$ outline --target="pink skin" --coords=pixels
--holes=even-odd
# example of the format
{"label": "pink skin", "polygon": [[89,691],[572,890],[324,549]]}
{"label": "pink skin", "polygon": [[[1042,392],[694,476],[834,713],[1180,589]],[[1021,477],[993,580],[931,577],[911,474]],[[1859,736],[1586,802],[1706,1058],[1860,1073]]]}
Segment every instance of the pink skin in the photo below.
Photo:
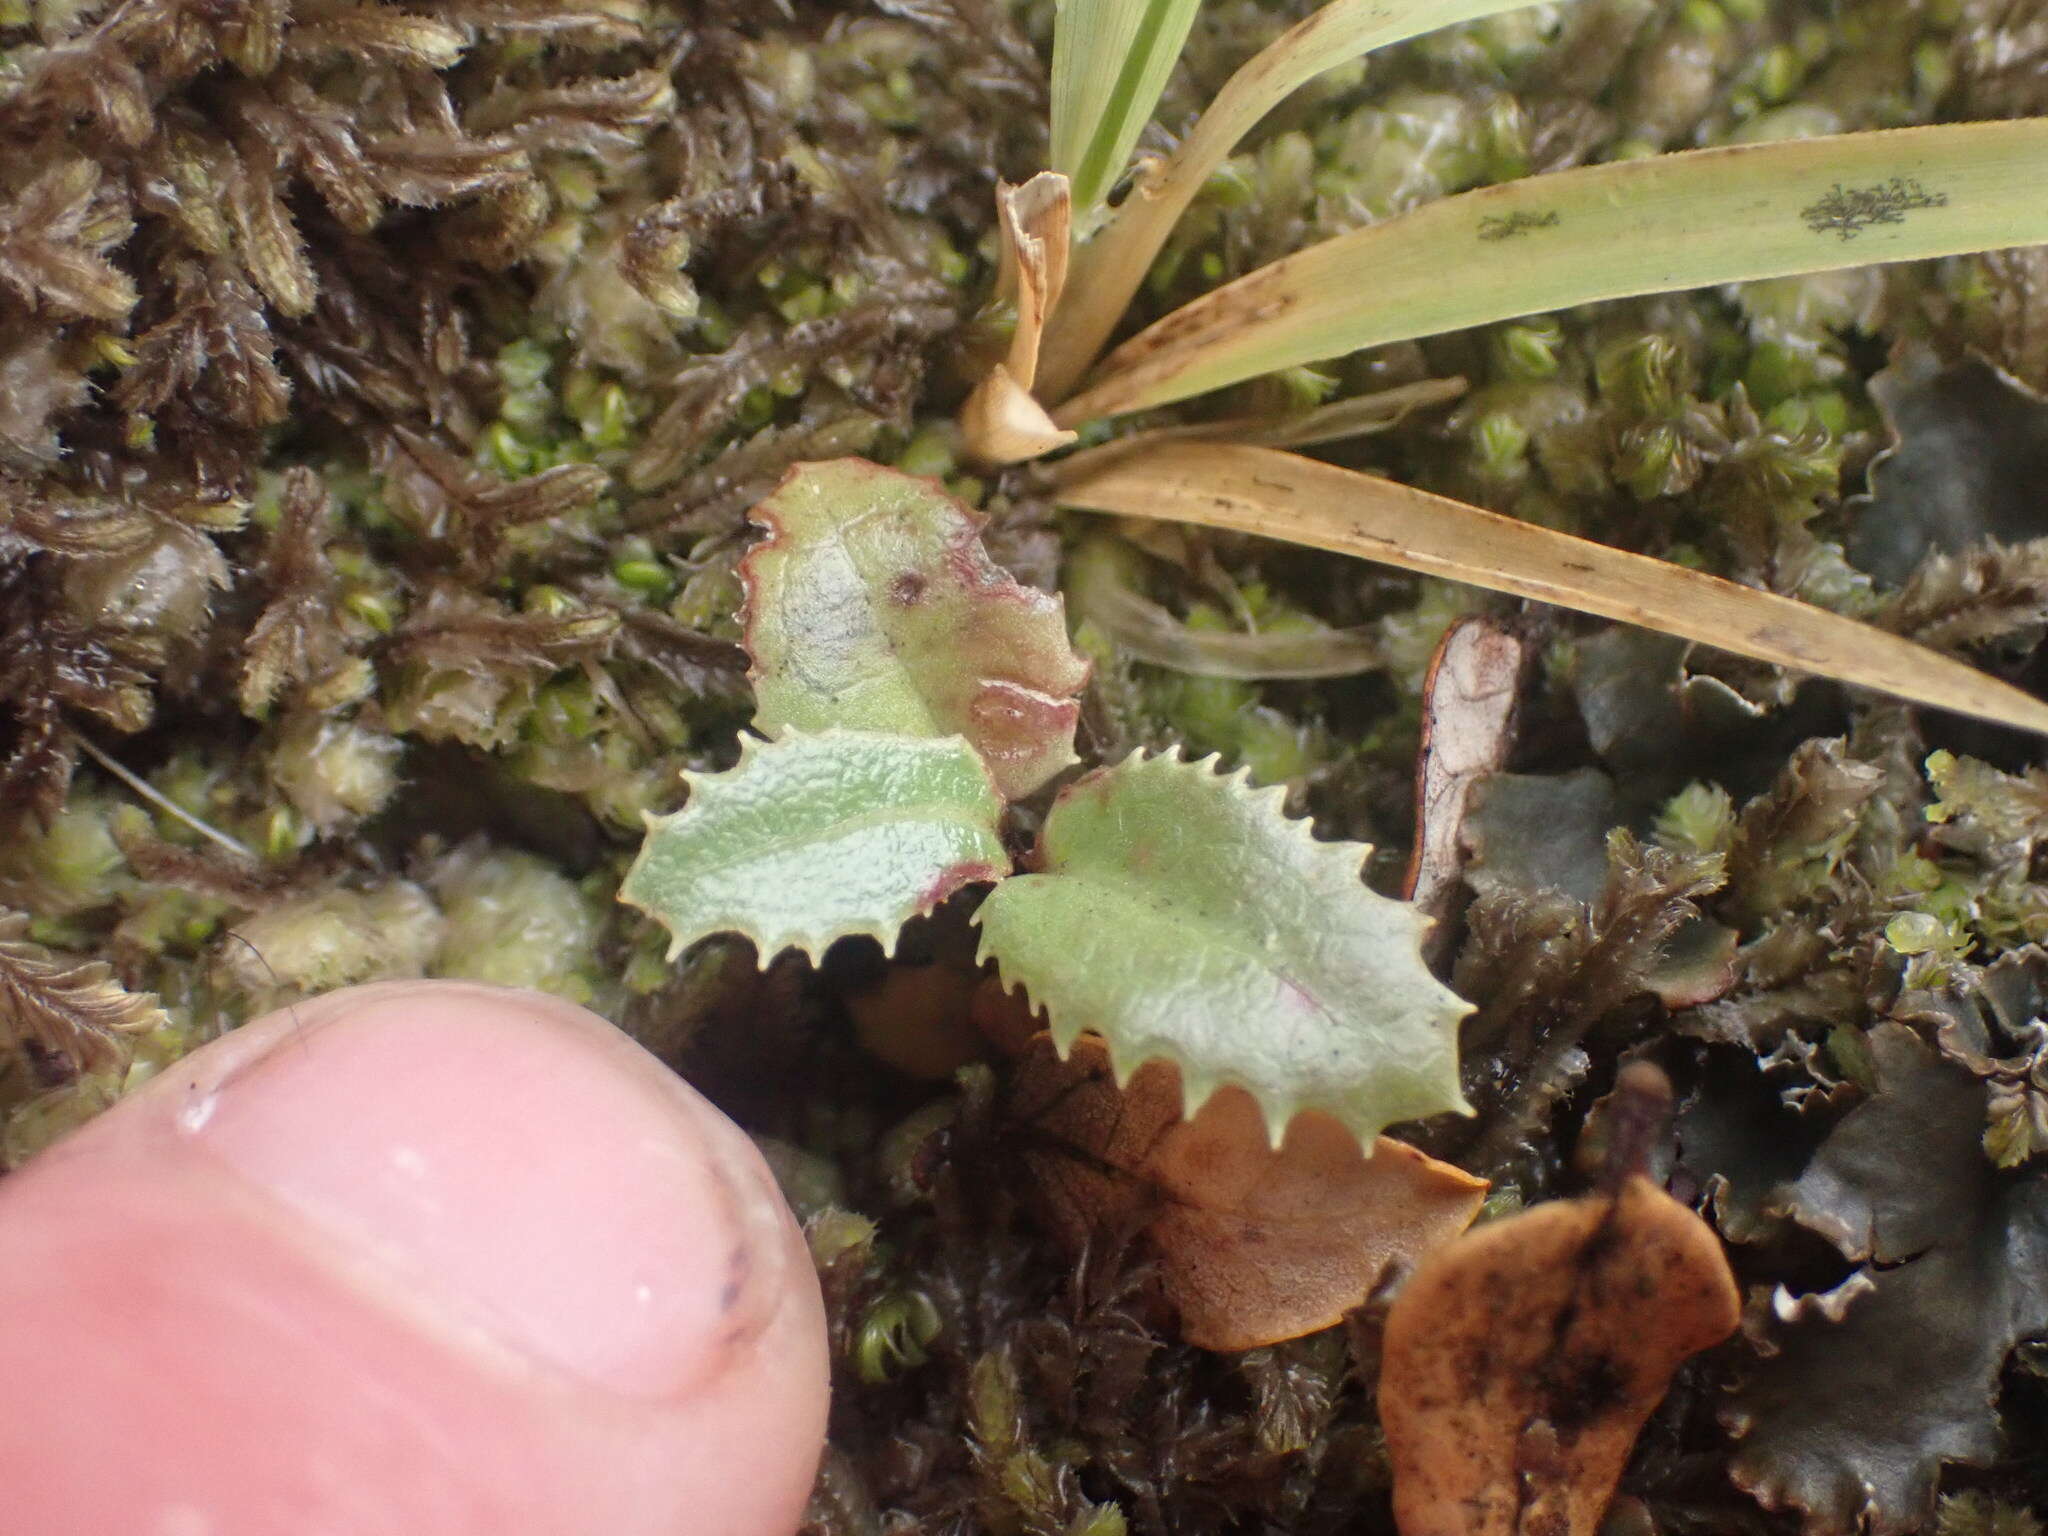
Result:
{"label": "pink skin", "polygon": [[360,1536],[790,1536],[819,1456],[827,1397],[823,1309],[801,1237],[752,1145],[706,1102],[608,1024],[560,999],[462,983],[398,983],[346,990],[253,1023],[197,1053],[0,1185],[0,1497],[6,1529],[52,1536]]}

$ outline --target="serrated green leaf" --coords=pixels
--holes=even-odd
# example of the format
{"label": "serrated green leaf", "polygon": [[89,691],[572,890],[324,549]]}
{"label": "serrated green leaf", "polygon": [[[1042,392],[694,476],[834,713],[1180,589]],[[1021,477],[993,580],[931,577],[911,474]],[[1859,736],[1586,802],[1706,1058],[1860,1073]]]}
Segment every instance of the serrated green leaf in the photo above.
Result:
{"label": "serrated green leaf", "polygon": [[811,730],[835,727],[935,738],[962,736],[980,753],[1003,796],[1020,798],[1075,760],[1072,739],[1088,665],[1069,647],[1060,600],[1017,583],[989,558],[979,540],[980,518],[928,481],[851,458],[798,465],[750,516],[770,534],[742,562],[759,729],[771,736],[790,726]]}
{"label": "serrated green leaf", "polygon": [[649,821],[649,834],[620,890],[620,899],[654,916],[672,932],[671,960],[692,942],[716,932],[736,932],[753,940],[763,960],[788,947],[818,958],[835,938],[866,933],[890,947],[905,920],[929,910],[966,884],[999,879],[1010,867],[996,828],[1003,804],[973,748],[960,738],[924,739],[851,731],[791,733],[772,743],[746,738],[738,765],[719,774],[686,776],[692,792],[683,811]]}
{"label": "serrated green leaf", "polygon": [[1135,756],[1077,781],[1060,795],[1043,828],[1037,873],[1006,880],[979,909],[984,954],[1049,1013],[1052,1035],[1063,1050],[1084,1030],[1103,1035],[1120,1078],[1150,1059],[1178,1065],[1190,1114],[1222,1083],[1237,1083],[1257,1099],[1276,1144],[1294,1113],[1313,1108],[1335,1115],[1366,1143],[1389,1123],[1467,1107],[1458,1088],[1455,1027],[1469,1007],[1431,976],[1417,948],[1427,921],[1409,905],[1377,895],[1360,880],[1364,846],[1315,841],[1307,823],[1284,817],[1281,790],[1251,791],[1241,774],[1219,777],[1213,763]]}

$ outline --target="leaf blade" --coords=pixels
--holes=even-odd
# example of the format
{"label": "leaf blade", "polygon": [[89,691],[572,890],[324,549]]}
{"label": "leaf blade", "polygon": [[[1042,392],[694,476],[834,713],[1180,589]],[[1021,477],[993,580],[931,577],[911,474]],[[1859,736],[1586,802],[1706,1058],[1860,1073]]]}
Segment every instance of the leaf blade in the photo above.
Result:
{"label": "leaf blade", "polygon": [[2048,203],[2037,191],[2048,153],[2048,118],[1912,128],[1708,149],[1555,173],[1453,196],[1283,258],[1180,308],[1108,355],[1089,386],[1054,413],[1061,426],[1161,404],[1280,369],[1342,355],[1367,347],[1611,298],[2048,241]]}
{"label": "leaf blade", "polygon": [[2048,704],[1954,659],[1823,609],[1543,528],[1382,479],[1279,451],[1247,446],[1182,442],[1166,452],[1094,450],[1060,464],[1056,491],[1062,504],[1088,510],[1225,527],[1380,562],[1659,631],[1799,671],[1819,673],[1916,702],[2048,734]]}
{"label": "leaf blade", "polygon": [[1468,1008],[1429,974],[1416,947],[1427,920],[1362,884],[1362,845],[1320,843],[1279,812],[1284,791],[1247,791],[1241,774],[1220,778],[1206,762],[1134,756],[1072,784],[1054,806],[1041,835],[1038,872],[1004,881],[979,910],[983,954],[1048,1010],[1054,1040],[1065,1050],[1084,1029],[1103,1035],[1120,1076],[1151,1059],[1177,1065],[1190,1114],[1225,1082],[1244,1088],[1257,1100],[1275,1143],[1298,1110],[1322,1109],[1366,1143],[1389,1123],[1465,1107],[1457,1079],[1455,1030]]}
{"label": "leaf blade", "polygon": [[719,774],[686,776],[693,792],[683,811],[649,820],[648,836],[622,884],[618,898],[660,920],[672,933],[671,960],[693,941],[719,932],[738,932],[755,941],[762,961],[788,947],[818,958],[837,937],[867,933],[889,947],[903,922],[932,908],[966,883],[1000,878],[1009,867],[997,828],[1002,803],[972,746],[960,738],[926,739],[847,731],[791,733],[774,742],[745,739],[739,764]]}
{"label": "leaf blade", "polygon": [[1526,8],[1537,0],[1332,0],[1283,34],[1232,75],[1161,170],[1133,192],[1075,257],[1077,278],[1070,302],[1057,314],[1047,343],[1046,394],[1056,400],[1077,382],[1109,336],[1179,218],[1238,142],[1286,97],[1321,73],[1385,46],[1451,25]]}
{"label": "leaf blade", "polygon": [[1588,1536],[1597,1529],[1638,1434],[1684,1360],[1734,1333],[1741,1317],[1741,1294],[1718,1239],[1698,1216],[1639,1173],[1612,1195],[1548,1202],[1470,1231],[1430,1252],[1398,1294],[1387,1318],[1378,1400],[1393,1473],[1395,1521],[1401,1531],[1493,1536],[1539,1531]]}
{"label": "leaf blade", "polygon": [[1052,127],[1050,169],[1071,178],[1076,215],[1085,221],[1101,203],[1122,172],[1139,135],[1152,114],[1198,10],[1201,0],[1064,0],[1057,10],[1052,73]]}
{"label": "leaf blade", "polygon": [[982,520],[928,482],[854,458],[799,465],[749,516],[770,534],[741,562],[759,730],[772,736],[786,727],[900,732],[922,737],[965,736],[981,754],[1007,798],[1025,795],[1073,761],[1072,737],[1088,666],[1068,645],[1061,600],[1018,584],[988,557],[978,538]]}
{"label": "leaf blade", "polygon": [[1042,1032],[1025,1043],[1007,1085],[1005,1113],[1030,1138],[1020,1160],[1028,1192],[1050,1234],[1075,1257],[1143,1228],[1185,1342],[1207,1350],[1241,1352],[1331,1327],[1391,1274],[1402,1273],[1471,1224],[1489,1188],[1486,1182],[1389,1137],[1364,1148],[1346,1128],[1323,1114],[1297,1116],[1280,1146],[1272,1147],[1257,1105],[1242,1090],[1220,1089],[1192,1119],[1181,1118],[1182,1086],[1171,1063],[1149,1062],[1117,1087],[1103,1042],[1083,1036],[1062,1061]]}

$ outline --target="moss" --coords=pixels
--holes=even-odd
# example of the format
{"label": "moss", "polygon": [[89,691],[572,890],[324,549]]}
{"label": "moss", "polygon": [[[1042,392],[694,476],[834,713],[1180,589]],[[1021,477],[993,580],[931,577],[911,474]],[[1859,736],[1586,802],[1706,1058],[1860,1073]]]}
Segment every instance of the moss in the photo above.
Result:
{"label": "moss", "polygon": [[73,793],[60,811],[45,824],[20,826],[12,837],[0,842],[0,900],[50,923],[110,906],[130,883],[126,861],[112,834],[112,819],[118,803],[113,793],[105,790]]}
{"label": "moss", "polygon": [[431,965],[435,974],[503,985],[538,988],[587,1005],[609,1001],[594,971],[602,914],[588,894],[536,855],[470,842],[440,860],[428,880],[442,913],[441,943]]}
{"label": "moss", "polygon": [[[210,1033],[312,989],[387,975],[458,974],[552,988],[617,1016],[777,1143],[826,1276],[840,1367],[830,1505],[817,1528],[1326,1533],[1390,1530],[1370,1405],[1371,1325],[1234,1361],[1181,1348],[1132,1251],[1069,1269],[1010,1198],[1028,1129],[1004,1121],[991,1073],[958,1092],[897,1076],[854,1045],[843,979],[708,945],[672,971],[658,935],[610,900],[645,811],[675,807],[681,770],[728,762],[749,709],[735,622],[745,511],[797,460],[869,451],[985,499],[1004,558],[1050,572],[1058,529],[1028,474],[979,475],[951,428],[993,270],[990,189],[1039,163],[1048,6],[560,8],[571,36],[543,43],[492,16],[416,22],[414,64],[313,71],[288,48],[263,70],[211,33],[181,50],[147,46],[179,8],[138,0],[131,45],[102,36],[88,7],[43,6],[10,37],[0,128],[23,187],[59,164],[42,124],[61,107],[78,235],[58,252],[100,313],[66,310],[34,267],[0,296],[0,901],[29,913],[38,942],[106,960],[172,1020],[124,1065],[52,1085],[0,1051],[5,1157],[17,1160]],[[1688,759],[1663,775],[1603,762],[1563,667],[1526,682],[1517,773],[1610,772],[1620,817],[1677,862],[1721,856],[1721,891],[1612,870],[1606,908],[1514,892],[1446,925],[1449,963],[1487,982],[1484,1065],[1512,1203],[1558,1186],[1580,1113],[1626,1052],[1657,1053],[1705,1106],[1738,1067],[1809,1130],[1844,1112],[1870,1026],[1907,986],[1960,985],[2048,931],[2035,788],[2014,745],[1699,652],[1674,684]],[[1187,407],[1186,416],[1349,397],[1422,377],[1467,377],[1468,399],[1331,454],[1512,513],[2033,666],[2047,587],[2024,553],[1953,556],[1904,591],[1850,563],[1860,468],[1883,439],[1868,376],[1899,343],[1978,351],[2040,388],[2047,267],[2015,254],[1601,306],[1347,358]],[[1576,0],[1425,37],[1317,82],[1277,113],[1207,187],[1140,295],[1141,319],[1308,240],[1479,181],[1667,148],[2044,109],[2039,42],[1998,2]],[[1082,740],[1096,758],[1177,739],[1239,758],[1314,804],[1324,829],[1382,843],[1375,880],[1399,880],[1429,657],[1451,621],[1495,601],[1448,584],[1192,534],[1170,602],[1194,624],[1312,620],[1376,635],[1388,665],[1374,676],[1275,685],[1183,677],[1134,663],[1084,627],[1097,668]],[[443,93],[478,189],[431,165],[405,189],[321,176],[316,123],[279,118],[289,152],[265,161],[222,116],[230,101],[288,102],[301,86],[370,138],[392,131],[378,104]],[[1653,1427],[1627,1484],[1666,1530],[1779,1528],[1717,1476],[1729,1450],[1711,1421],[1731,1365],[1710,1361]],[[1305,6],[1209,0],[1166,104],[1170,131]],[[1687,903],[1742,946],[1716,997],[1668,1005],[1639,944]],[[2021,1531],[2039,1469],[2022,1453],[1943,1507],[1944,1532]],[[79,96],[56,68],[79,50],[148,81],[142,104]],[[81,735],[250,858],[147,801],[78,753]],[[1517,615],[1538,650],[1569,657],[1589,625],[1538,609]],[[263,261],[242,227],[271,197],[298,234]],[[1756,1284],[1813,1280],[1785,1246],[1744,1249]],[[2039,1394],[2012,1393],[2013,1444],[2039,1437]],[[2001,1148],[2028,1150],[2014,1109]]]}
{"label": "moss", "polygon": [[218,965],[254,1011],[339,986],[424,975],[443,937],[443,919],[425,890],[407,881],[392,881],[364,890],[335,888],[279,902],[238,923],[220,951]]}
{"label": "moss", "polygon": [[296,716],[282,731],[271,761],[271,774],[299,814],[316,829],[332,829],[372,816],[387,804],[399,786],[398,763],[403,744],[391,735],[356,722],[309,714]]}

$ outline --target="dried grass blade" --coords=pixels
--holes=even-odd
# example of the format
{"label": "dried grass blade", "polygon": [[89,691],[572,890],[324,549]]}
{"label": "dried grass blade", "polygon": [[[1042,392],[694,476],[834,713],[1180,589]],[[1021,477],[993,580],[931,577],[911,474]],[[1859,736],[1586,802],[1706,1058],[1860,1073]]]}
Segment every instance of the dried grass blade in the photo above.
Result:
{"label": "dried grass blade", "polygon": [[1085,452],[1056,465],[1056,495],[1062,504],[1081,509],[1221,527],[1342,553],[1649,628],[1803,672],[1815,673],[1924,704],[2048,734],[2048,704],[1955,660],[1826,610],[1522,522],[1385,480],[1268,448],[1196,442],[1133,450],[1114,445]]}
{"label": "dried grass blade", "polygon": [[1139,443],[1198,440],[1260,445],[1278,448],[1303,447],[1373,435],[1392,429],[1415,411],[1451,402],[1468,392],[1468,381],[1460,376],[1422,380],[1340,400],[1311,410],[1232,417],[1142,430],[1118,440],[1121,446],[1132,447]]}
{"label": "dried grass blade", "polygon": [[1306,679],[1348,676],[1379,669],[1385,662],[1375,633],[1366,629],[1324,629],[1251,632],[1196,630],[1127,584],[1112,546],[1099,538],[1082,543],[1065,565],[1061,585],[1073,621],[1093,623],[1133,659],[1193,675],[1244,680]]}
{"label": "dried grass blade", "polygon": [[[1109,354],[1089,388],[1054,412],[1063,426],[1159,404],[1365,347],[1606,299],[1730,282],[2048,242],[2048,117],[1892,130],[1702,150],[1560,172],[1450,197],[1283,258],[1180,308]],[[1084,292],[1091,277],[1077,269],[1074,290]]]}

